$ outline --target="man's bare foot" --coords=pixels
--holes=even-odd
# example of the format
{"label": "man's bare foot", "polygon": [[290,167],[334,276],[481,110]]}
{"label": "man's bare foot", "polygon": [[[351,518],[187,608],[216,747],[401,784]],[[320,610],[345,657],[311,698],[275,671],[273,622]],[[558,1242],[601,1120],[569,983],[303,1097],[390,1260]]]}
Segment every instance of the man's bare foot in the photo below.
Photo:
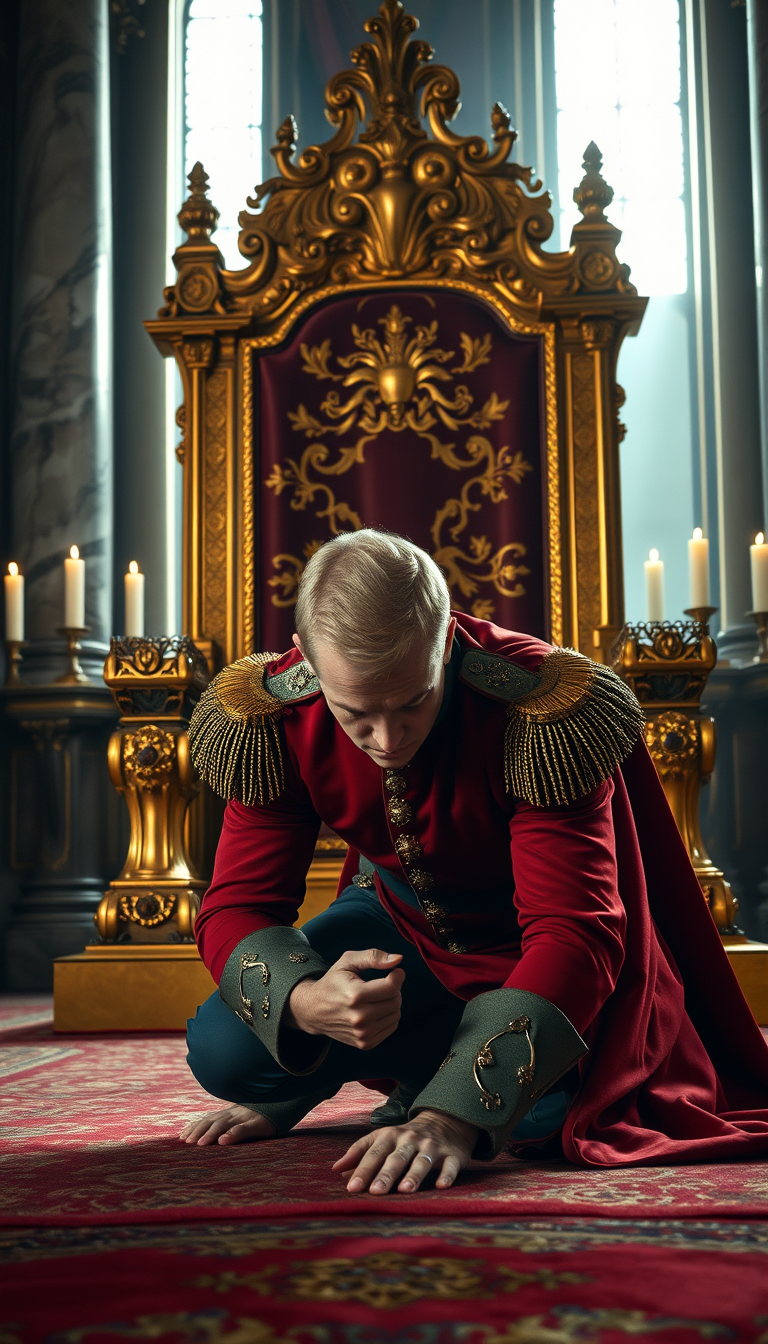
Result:
{"label": "man's bare foot", "polygon": [[209,1113],[200,1119],[190,1122],[180,1134],[180,1138],[189,1144],[204,1146],[216,1143],[224,1145],[269,1138],[275,1134],[277,1128],[264,1117],[244,1106],[233,1104],[219,1111]]}

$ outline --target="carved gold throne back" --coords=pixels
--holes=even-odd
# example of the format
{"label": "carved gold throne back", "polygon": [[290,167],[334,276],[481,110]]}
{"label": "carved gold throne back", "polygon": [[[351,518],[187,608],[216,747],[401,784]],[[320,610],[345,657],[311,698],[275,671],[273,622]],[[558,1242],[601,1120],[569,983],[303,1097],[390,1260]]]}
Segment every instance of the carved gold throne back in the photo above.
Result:
{"label": "carved gold throne back", "polygon": [[289,117],[277,132],[277,175],[259,187],[239,218],[244,270],[228,271],[212,238],[218,218],[201,164],[190,173],[190,194],[178,217],[187,238],[173,256],[178,275],[157,318],[145,324],[164,355],[175,356],[184,388],[179,454],[184,466],[183,623],[214,669],[256,648],[280,650],[289,645],[297,584],[309,554],[338,531],[373,524],[403,532],[430,551],[445,571],[456,607],[604,659],[624,622],[618,458],[622,393],[616,382],[616,359],[624,335],[637,332],[645,306],[614,253],[621,234],[604,216],[612,197],[594,144],[585,151],[584,178],[573,194],[582,216],[566,253],[544,250],[553,226],[547,190],[510,157],[516,137],[503,106],[492,108],[492,142],[450,130],[459,105],[459,81],[414,34],[418,25],[397,0],[384,0],[348,70],[332,78],[325,93],[332,138],[295,156],[296,125]]}

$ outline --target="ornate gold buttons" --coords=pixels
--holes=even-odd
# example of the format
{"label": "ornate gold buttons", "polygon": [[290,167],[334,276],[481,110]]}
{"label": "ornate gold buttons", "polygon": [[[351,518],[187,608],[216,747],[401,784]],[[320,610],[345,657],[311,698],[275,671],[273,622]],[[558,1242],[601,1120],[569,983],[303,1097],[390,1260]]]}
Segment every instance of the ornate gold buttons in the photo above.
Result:
{"label": "ornate gold buttons", "polygon": [[[449,913],[445,908],[435,902],[423,899],[421,894],[432,890],[435,884],[433,875],[423,867],[411,866],[423,856],[423,848],[417,836],[412,834],[402,834],[394,837],[393,843],[395,850],[405,869],[408,880],[419,901],[419,907],[431,925],[437,942],[441,946],[455,955],[469,950],[453,939]],[[413,819],[413,808],[403,795],[407,792],[407,781],[401,770],[386,770],[384,776],[384,789],[388,795],[387,810],[389,821],[395,827],[405,827]],[[359,885],[363,885],[363,879],[356,877],[352,880]]]}
{"label": "ornate gold buttons", "polygon": [[408,873],[409,881],[416,892],[423,892],[431,890],[434,886],[434,878],[428,871],[416,868],[411,868]]}
{"label": "ornate gold buttons", "polygon": [[388,807],[388,816],[393,825],[400,826],[407,825],[412,819],[413,815],[413,811],[409,803],[398,797],[393,797],[389,800]]}
{"label": "ornate gold buttons", "polygon": [[421,856],[423,852],[422,847],[416,836],[406,834],[397,837],[394,843],[395,849],[401,860],[405,863],[409,863]]}

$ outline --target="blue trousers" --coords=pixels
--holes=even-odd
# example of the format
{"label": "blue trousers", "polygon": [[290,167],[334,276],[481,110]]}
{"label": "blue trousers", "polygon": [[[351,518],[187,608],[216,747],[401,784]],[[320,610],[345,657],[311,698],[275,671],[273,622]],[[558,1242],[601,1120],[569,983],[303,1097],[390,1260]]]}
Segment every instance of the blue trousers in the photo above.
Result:
{"label": "blue trousers", "polygon": [[[364,1051],[333,1041],[324,1062],[309,1076],[296,1077],[283,1070],[248,1027],[214,993],[188,1023],[188,1064],[201,1086],[215,1096],[243,1105],[293,1100],[322,1088],[333,1095],[345,1082],[386,1077],[420,1088],[431,1078],[448,1051],[465,1004],[446,989],[429,968],[415,947],[403,938],[373,891],[350,886],[321,914],[304,925],[302,930],[313,948],[331,965],[345,952],[375,948],[402,955],[401,967],[405,972],[400,1023],[392,1035],[372,1050]],[[378,971],[364,972],[362,978],[378,978]]]}

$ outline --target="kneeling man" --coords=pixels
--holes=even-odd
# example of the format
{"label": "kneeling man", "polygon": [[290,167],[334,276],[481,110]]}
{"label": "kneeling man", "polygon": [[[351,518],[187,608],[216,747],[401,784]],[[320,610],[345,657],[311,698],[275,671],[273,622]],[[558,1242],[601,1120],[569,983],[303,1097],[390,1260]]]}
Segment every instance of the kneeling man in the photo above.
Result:
{"label": "kneeling man", "polygon": [[[448,1188],[471,1158],[490,1159],[503,1150],[564,1153],[573,1162],[600,1166],[705,1161],[768,1153],[768,1051],[730,968],[642,739],[643,717],[632,692],[609,670],[576,653],[450,610],[446,580],[427,553],[400,537],[365,529],[335,538],[311,557],[300,585],[292,651],[246,657],[219,673],[201,700],[189,729],[192,758],[201,774],[228,802],[213,879],[196,924],[200,953],[220,987],[189,1026],[189,1063],[201,1086],[233,1104],[186,1127],[186,1142],[224,1144],[285,1134],[313,1107],[351,1080],[377,1081],[391,1096],[372,1116],[372,1130],[335,1163],[353,1192],[415,1191],[429,1174]],[[294,927],[322,821],[349,844],[338,898],[300,930]]]}

